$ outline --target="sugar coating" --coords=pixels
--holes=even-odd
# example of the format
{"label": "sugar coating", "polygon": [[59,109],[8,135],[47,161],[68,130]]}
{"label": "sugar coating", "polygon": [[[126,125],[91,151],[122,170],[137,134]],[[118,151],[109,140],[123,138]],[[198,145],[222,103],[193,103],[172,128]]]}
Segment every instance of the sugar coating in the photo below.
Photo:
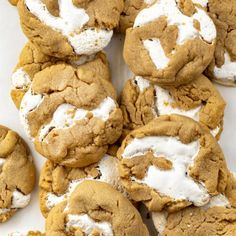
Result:
{"label": "sugar coating", "polygon": [[[191,40],[196,38],[200,38],[208,43],[212,43],[216,38],[216,29],[214,23],[204,10],[196,7],[196,12],[191,16],[187,16],[182,13],[178,7],[176,0],[159,0],[152,5],[147,8],[143,9],[137,16],[134,23],[134,27],[139,27],[149,23],[156,20],[162,16],[166,17],[168,25],[176,25],[178,28],[178,37],[176,41],[177,45],[183,45],[186,41]],[[169,61],[167,56],[162,48],[161,44],[156,41],[147,44],[147,40],[143,41],[145,47],[148,51],[152,60],[155,65],[157,69],[163,69],[167,67]],[[194,25],[195,21],[198,21],[200,25],[200,31]],[[156,52],[157,56],[153,56]]]}
{"label": "sugar coating", "polygon": [[124,159],[129,159],[134,158],[138,156],[144,155],[151,150],[156,158],[163,157],[172,162],[172,170],[162,170],[152,165],[149,166],[144,178],[140,180],[134,177],[131,179],[142,184],[145,184],[154,189],[158,191],[161,195],[163,194],[169,196],[175,200],[187,200],[193,202],[194,205],[199,206],[203,206],[208,202],[210,197],[208,193],[206,188],[200,183],[195,182],[188,174],[189,168],[194,165],[194,161],[198,154],[200,150],[200,145],[199,140],[186,144],[182,143],[177,137],[161,136],[162,137],[153,136],[149,136],[138,139],[134,138],[126,147],[122,155]]}
{"label": "sugar coating", "polygon": [[97,222],[93,220],[90,216],[86,214],[76,215],[69,214],[68,217],[68,221],[66,225],[68,231],[69,228],[78,228],[86,235],[92,235],[93,232],[96,231],[100,233],[100,235],[109,236],[113,236],[112,225],[108,222]]}
{"label": "sugar coating", "polygon": [[22,89],[26,88],[31,84],[31,80],[29,75],[22,69],[24,68],[20,68],[16,70],[12,75],[12,83],[14,88],[18,89]]}
{"label": "sugar coating", "polygon": [[42,0],[25,0],[25,3],[30,12],[38,18],[42,22],[53,29],[62,33],[68,40],[74,49],[76,53],[80,55],[85,54],[89,55],[97,52],[101,50],[108,45],[111,39],[113,32],[112,30],[107,30],[92,28],[82,29],[89,20],[89,16],[83,8],[79,8],[74,5],[72,0],[65,1],[61,0],[58,1],[59,9],[59,17],[56,17],[50,14]]}
{"label": "sugar coating", "polygon": [[[108,155],[104,155],[104,156],[98,164],[97,168],[100,172],[100,177],[95,180],[105,182],[109,184],[118,189],[120,187],[119,183],[118,160],[117,159],[113,157]],[[60,196],[57,195],[53,193],[49,193],[47,194],[47,198],[46,205],[48,209],[52,208],[56,205],[69,197],[77,187],[80,184],[85,180],[93,180],[93,177],[89,176],[88,177],[81,179],[74,180],[70,182],[68,189],[66,193]]]}
{"label": "sugar coating", "polygon": [[19,113],[20,115],[20,120],[29,138],[33,139],[32,138],[28,122],[28,114],[38,107],[43,101],[43,95],[39,94],[33,94],[31,87],[29,89],[24,96],[21,102],[20,107]]}
{"label": "sugar coating", "polygon": [[234,81],[236,80],[236,62],[231,60],[229,53],[226,51],[224,54],[224,64],[220,67],[215,66],[214,69],[214,76],[219,79],[223,80],[227,80]]}
{"label": "sugar coating", "polygon": [[44,126],[41,130],[39,136],[39,140],[42,141],[50,131],[50,130],[55,129],[61,129],[68,128],[76,124],[76,122],[80,120],[85,119],[88,112],[92,113],[94,117],[98,118],[104,121],[108,120],[109,118],[110,113],[116,108],[116,104],[112,98],[108,97],[106,97],[99,105],[98,107],[90,111],[84,109],[80,109],[70,104],[61,104],[56,110],[53,115],[53,117],[50,123]]}
{"label": "sugar coating", "polygon": [[12,209],[18,209],[26,207],[29,203],[30,202],[31,194],[25,195],[17,190],[15,190],[14,192],[13,190],[12,197],[12,204],[10,208],[0,208],[0,214],[4,214],[8,212]]}

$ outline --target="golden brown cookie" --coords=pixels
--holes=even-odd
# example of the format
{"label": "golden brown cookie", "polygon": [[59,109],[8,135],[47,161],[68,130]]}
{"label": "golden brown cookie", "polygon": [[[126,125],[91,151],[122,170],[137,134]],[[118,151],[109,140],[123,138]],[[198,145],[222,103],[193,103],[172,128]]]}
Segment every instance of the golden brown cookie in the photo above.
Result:
{"label": "golden brown cookie", "polygon": [[236,235],[236,208],[230,208],[230,205],[227,200],[223,195],[219,195],[212,198],[211,200],[206,206],[198,208],[196,207],[190,207],[185,209],[178,212],[169,214],[165,212],[157,213],[152,213],[152,218],[156,228],[160,236],[193,236],[191,235],[201,236],[205,235],[212,236],[232,236]]}
{"label": "golden brown cookie", "polygon": [[5,222],[14,215],[16,211],[27,206],[30,201],[31,193],[33,190],[35,182],[35,168],[30,154],[28,148],[24,142],[18,134],[11,130],[3,126],[0,126],[0,223]]}
{"label": "golden brown cookie", "polygon": [[44,236],[46,235],[38,231],[30,231],[28,232],[23,232],[25,233],[21,232],[15,232],[8,235],[10,236]]}
{"label": "golden brown cookie", "polygon": [[214,54],[214,58],[211,63],[209,67],[207,68],[206,73],[210,78],[219,83],[225,85],[232,86],[236,86],[236,51],[235,47],[236,41],[236,0],[208,0],[208,10],[209,14],[214,22],[216,26],[217,32],[217,38],[216,49]]}
{"label": "golden brown cookie", "polygon": [[29,89],[22,99],[20,107],[20,115],[21,121],[26,131],[34,142],[37,151],[47,158],[62,165],[73,167],[83,167],[99,161],[106,152],[109,145],[115,143],[120,136],[122,131],[123,121],[122,113],[116,101],[116,94],[115,90],[110,82],[100,78],[99,74],[94,73],[87,66],[86,69],[76,68],[70,65],[64,63],[46,68],[35,75],[33,80]]}
{"label": "golden brown cookie", "polygon": [[120,161],[119,169],[122,183],[128,193],[130,198],[137,202],[141,201],[148,207],[150,211],[160,211],[164,209],[168,211],[177,211],[190,205],[201,206],[207,204],[211,196],[224,193],[232,205],[236,207],[235,182],[232,182],[232,177],[227,168],[223,153],[215,138],[208,131],[193,120],[183,116],[173,115],[171,116],[161,116],[155,119],[144,126],[131,132],[124,140],[117,154]]}
{"label": "golden brown cookie", "polygon": [[120,14],[123,8],[123,0],[92,0],[78,0],[59,1],[57,0],[19,0],[18,8],[21,21],[22,28],[27,37],[45,54],[61,58],[73,57],[77,55],[90,55],[98,52],[108,45],[111,39],[113,33],[113,29],[118,26]]}
{"label": "golden brown cookie", "polygon": [[46,236],[56,236],[93,235],[100,236],[104,235],[109,236],[115,235],[120,236],[132,235],[139,236],[144,236],[149,235],[146,227],[143,223],[141,217],[135,207],[120,193],[106,183],[95,181],[85,181],[77,187],[68,201],[61,203],[52,209],[46,221]]}
{"label": "golden brown cookie", "polygon": [[50,161],[47,161],[44,166],[40,175],[40,184],[39,182],[40,190],[40,205],[41,211],[45,218],[46,218],[50,210],[56,205],[69,198],[74,189],[85,180],[96,180],[108,183],[119,191],[123,192],[120,182],[118,170],[118,160],[114,157],[106,154],[98,163],[82,168],[74,168],[64,167],[54,163]]}
{"label": "golden brown cookie", "polygon": [[202,7],[198,5],[194,5],[191,0],[178,1],[178,3],[174,0],[153,0],[151,5],[139,12],[135,19],[133,27],[127,30],[124,47],[124,59],[134,74],[145,77],[152,82],[167,85],[176,86],[190,82],[199,76],[206,68],[211,61],[215,50],[216,34],[216,30],[213,22]]}
{"label": "golden brown cookie", "polygon": [[[64,62],[54,57],[47,56],[40,51],[36,46],[29,42],[25,46],[20,54],[19,61],[16,67],[12,76],[12,80],[13,88],[11,91],[11,97],[17,108],[19,108],[23,96],[30,86],[35,74],[48,67],[57,64],[65,63]],[[81,72],[86,70],[86,73],[90,73],[90,76],[94,76],[99,77],[106,80],[110,80],[110,73],[108,61],[105,54],[102,52],[97,53],[97,54],[89,56],[83,56],[76,58],[72,60],[65,61],[78,69],[79,67]]]}
{"label": "golden brown cookie", "polygon": [[121,98],[121,108],[123,112],[124,120],[124,128],[123,137],[132,130],[142,126],[146,124],[155,118],[161,115],[166,115],[177,114],[187,116],[197,121],[209,128],[214,137],[219,138],[223,127],[224,110],[226,105],[224,100],[216,88],[205,76],[201,75],[189,84],[176,87],[170,87],[166,88],[151,84],[149,81],[139,76],[137,76],[127,81],[123,90]]}

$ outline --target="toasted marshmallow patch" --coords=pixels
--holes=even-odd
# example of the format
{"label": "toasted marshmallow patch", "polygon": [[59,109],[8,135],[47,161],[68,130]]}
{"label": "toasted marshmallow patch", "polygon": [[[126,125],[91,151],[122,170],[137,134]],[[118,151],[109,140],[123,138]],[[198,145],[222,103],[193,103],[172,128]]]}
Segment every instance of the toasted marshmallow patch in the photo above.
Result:
{"label": "toasted marshmallow patch", "polygon": [[12,209],[19,209],[24,208],[29,204],[31,196],[31,194],[25,195],[20,192],[17,190],[15,190],[12,195],[12,204],[10,208],[0,208],[0,214],[4,214],[8,212]]}
{"label": "toasted marshmallow patch", "polygon": [[[149,7],[142,10],[137,16],[134,23],[134,27],[139,27],[147,24],[165,15],[168,25],[176,25],[178,28],[178,37],[176,41],[177,45],[183,45],[186,41],[195,39],[196,38],[200,38],[208,43],[212,43],[216,38],[216,29],[214,23],[204,10],[196,7],[196,12],[191,16],[187,16],[182,13],[178,7],[176,0],[160,0],[155,3]],[[149,53],[151,58],[157,69],[163,69],[167,67],[169,60],[162,47],[158,41],[154,41],[147,44],[147,39],[143,42],[145,47]],[[200,26],[199,30],[193,25],[196,20],[199,22]],[[154,56],[155,53],[158,56]]]}
{"label": "toasted marshmallow patch", "polygon": [[19,89],[23,89],[28,87],[31,83],[30,76],[21,68],[17,69],[12,75],[12,83],[14,88]]}
{"label": "toasted marshmallow patch", "polygon": [[68,128],[76,124],[76,122],[80,120],[85,119],[87,114],[90,112],[94,115],[93,116],[102,120],[105,121],[109,119],[109,115],[116,107],[116,105],[113,99],[109,97],[107,97],[100,103],[98,107],[90,111],[89,110],[79,109],[72,105],[68,104],[61,104],[54,113],[51,122],[42,128],[39,135],[39,140],[42,141],[50,131],[50,130],[55,129],[59,129]]}
{"label": "toasted marshmallow patch", "polygon": [[214,76],[218,79],[224,80],[226,81],[228,80],[233,82],[236,81],[236,61],[231,61],[231,59],[229,53],[226,51],[224,55],[224,64],[220,67],[215,66],[214,69]]}
{"label": "toasted marshmallow patch", "polygon": [[[119,189],[120,185],[119,184],[118,161],[117,159],[108,155],[105,155],[98,164],[97,169],[99,170],[100,174],[99,178],[95,180],[105,182],[112,185],[114,187],[118,189]],[[46,205],[48,209],[52,208],[56,205],[69,197],[77,187],[80,184],[85,180],[93,180],[93,176],[88,176],[85,178],[71,181],[69,185],[68,189],[66,193],[60,196],[57,195],[53,193],[48,193],[47,196],[47,200]]]}
{"label": "toasted marshmallow patch", "polygon": [[99,235],[109,236],[113,236],[112,225],[108,222],[97,222],[93,220],[90,216],[86,214],[76,215],[69,214],[68,217],[68,221],[66,225],[68,231],[71,228],[78,228],[86,235],[92,235],[93,232],[97,232],[101,234]]}
{"label": "toasted marshmallow patch", "polygon": [[165,136],[160,137],[154,136],[148,136],[140,139],[136,138],[131,141],[126,147],[122,155],[124,159],[129,159],[144,155],[151,150],[156,158],[163,157],[172,162],[172,170],[162,170],[153,165],[149,166],[144,178],[140,180],[134,177],[132,179],[141,184],[145,184],[154,189],[162,195],[168,196],[176,200],[187,200],[193,202],[194,205],[199,206],[203,206],[208,202],[210,197],[208,193],[206,188],[200,183],[195,182],[188,174],[189,168],[194,165],[194,161],[198,154],[200,149],[200,144],[198,140],[187,144],[182,143],[178,138]]}
{"label": "toasted marshmallow patch", "polygon": [[25,130],[28,135],[28,137],[32,138],[28,122],[28,114],[38,107],[43,101],[43,95],[39,94],[33,94],[31,87],[29,89],[24,96],[21,102],[19,113],[20,115],[20,120]]}
{"label": "toasted marshmallow patch", "polygon": [[25,0],[25,3],[30,12],[38,18],[42,22],[53,29],[62,33],[68,40],[74,49],[77,54],[87,54],[89,55],[100,51],[107,46],[111,39],[113,31],[100,29],[90,28],[83,29],[84,25],[89,21],[89,16],[83,8],[79,8],[74,5],[72,0],[65,1],[61,0],[58,1],[59,7],[59,17],[56,17],[50,14],[42,0]]}

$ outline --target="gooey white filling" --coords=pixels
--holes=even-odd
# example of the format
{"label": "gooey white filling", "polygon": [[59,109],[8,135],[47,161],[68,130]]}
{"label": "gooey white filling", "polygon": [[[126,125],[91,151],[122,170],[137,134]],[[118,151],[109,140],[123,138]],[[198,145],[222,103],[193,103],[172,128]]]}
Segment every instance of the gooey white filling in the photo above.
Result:
{"label": "gooey white filling", "polygon": [[25,195],[20,192],[17,190],[15,190],[12,195],[12,204],[10,208],[0,208],[0,214],[4,214],[8,212],[12,209],[18,209],[26,207],[29,203],[30,202],[31,194]]}
{"label": "gooey white filling", "polygon": [[[178,37],[176,41],[177,45],[182,45],[187,41],[192,39],[199,38],[204,40],[209,43],[211,43],[215,40],[216,36],[216,29],[214,23],[204,10],[196,7],[196,12],[191,16],[187,16],[182,13],[178,7],[177,2],[179,1],[171,0],[159,0],[149,7],[142,10],[137,16],[134,23],[134,27],[139,27],[147,24],[151,22],[156,20],[162,16],[165,16],[167,19],[168,25],[176,25],[178,28]],[[163,69],[167,67],[169,62],[169,57],[165,53],[159,41],[155,41],[152,38],[153,42],[148,42],[148,40],[144,40],[144,46],[149,53],[151,58],[157,69]],[[196,19],[200,24],[200,31],[193,26]],[[174,52],[171,53],[174,54]]]}
{"label": "gooey white filling", "polygon": [[69,214],[68,217],[68,221],[66,225],[68,231],[69,228],[77,228],[81,229],[84,234],[90,236],[91,236],[94,230],[100,233],[100,235],[107,236],[113,236],[112,225],[108,222],[97,222],[93,220],[90,216],[86,214],[76,215]]}
{"label": "gooey white filling", "polygon": [[[153,109],[153,111],[156,116],[165,115],[177,114],[189,117],[199,122],[199,114],[203,106],[201,105],[195,108],[187,110],[182,109],[178,107],[173,107],[173,103],[175,102],[173,98],[168,91],[168,90],[164,89],[157,85],[154,86],[156,95],[155,102],[155,108],[157,109]],[[140,92],[144,92],[144,90],[150,86],[150,82],[142,77],[140,76],[136,76],[134,80],[134,81],[137,85],[140,91]],[[215,136],[220,132],[220,127],[216,127],[215,129],[211,130],[212,135]],[[158,114],[156,112],[157,110]]]}
{"label": "gooey white filling", "polygon": [[231,61],[231,59],[229,53],[226,51],[224,55],[224,64],[220,67],[215,66],[214,69],[214,76],[219,79],[224,80],[228,80],[233,82],[236,81],[236,61]]}
{"label": "gooey white filling", "polygon": [[25,3],[30,12],[36,16],[39,20],[48,26],[62,33],[68,40],[74,49],[76,53],[80,55],[85,54],[89,55],[100,51],[107,46],[110,41],[113,34],[113,30],[107,30],[92,28],[82,29],[85,24],[89,21],[89,16],[83,8],[78,8],[74,5],[72,0],[58,0],[59,8],[59,18],[51,15],[42,0],[25,0]]}
{"label": "gooey white filling", "polygon": [[53,115],[53,117],[50,123],[44,126],[41,130],[39,136],[39,140],[42,141],[50,131],[50,130],[55,129],[59,129],[68,128],[76,124],[76,122],[80,120],[85,119],[88,112],[92,112],[93,116],[102,120],[105,121],[109,119],[109,114],[116,108],[116,104],[112,98],[108,97],[106,97],[99,105],[98,107],[90,111],[83,109],[79,109],[72,105],[68,104],[61,104],[56,110]]}
{"label": "gooey white filling", "polygon": [[206,189],[203,184],[196,182],[188,175],[189,168],[194,165],[194,161],[198,154],[200,149],[199,141],[195,141],[191,143],[187,144],[183,144],[178,138],[165,136],[160,137],[154,136],[147,136],[149,137],[139,138],[141,139],[135,138],[126,146],[122,155],[123,159],[129,159],[134,158],[141,155],[144,155],[151,150],[156,158],[163,157],[172,162],[172,170],[162,170],[153,165],[149,166],[146,174],[144,178],[140,180],[132,176],[132,180],[142,184],[145,184],[154,189],[162,195],[168,196],[176,200],[187,200],[193,202],[194,205],[199,206],[203,206],[208,202],[210,197]]}
{"label": "gooey white filling", "polygon": [[24,68],[20,68],[16,70],[12,75],[12,83],[14,88],[18,89],[22,89],[26,88],[31,84],[31,80],[29,75],[22,69]]}
{"label": "gooey white filling", "polygon": [[[105,182],[113,186],[114,188],[119,189],[120,185],[119,182],[118,163],[117,159],[111,156],[107,155],[105,155],[98,164],[97,168],[100,172],[100,174],[99,178],[94,180]],[[46,205],[48,209],[52,208],[56,205],[69,197],[77,187],[80,184],[85,180],[90,180],[94,179],[90,176],[87,177],[82,179],[73,180],[69,185],[68,189],[66,193],[60,196],[57,195],[53,193],[49,193],[47,194],[47,198]]]}

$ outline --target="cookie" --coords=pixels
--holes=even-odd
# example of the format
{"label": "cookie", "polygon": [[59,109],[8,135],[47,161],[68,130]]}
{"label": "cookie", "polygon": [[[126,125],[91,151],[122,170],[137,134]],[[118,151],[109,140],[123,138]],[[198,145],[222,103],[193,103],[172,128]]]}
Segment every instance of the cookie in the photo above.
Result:
{"label": "cookie", "polygon": [[15,232],[8,235],[10,236],[44,236],[46,235],[38,231],[30,231],[28,232],[23,232],[25,233],[21,232]]}
{"label": "cookie", "polygon": [[106,152],[109,145],[115,143],[120,136],[122,131],[123,121],[122,113],[116,101],[116,94],[115,90],[110,82],[100,78],[96,73],[91,73],[88,66],[84,71],[67,64],[63,63],[61,64],[48,67],[35,75],[30,87],[22,99],[19,112],[21,121],[28,135],[34,142],[36,150],[42,155],[56,163],[71,167],[83,167],[99,161]]}
{"label": "cookie", "polygon": [[30,154],[28,148],[24,142],[18,134],[11,130],[3,126],[0,126],[0,223],[4,222],[11,218],[18,210],[25,207],[30,203],[31,193],[33,190],[35,182],[35,168]]}
{"label": "cookie", "polygon": [[66,201],[58,205],[52,209],[46,221],[46,236],[87,235],[96,235],[100,236],[104,235],[109,236],[116,235],[123,236],[127,235],[144,236],[149,235],[146,227],[143,223],[140,215],[134,206],[120,193],[106,183],[95,181],[85,181],[79,185],[73,193],[67,203]]}
{"label": "cookie", "polygon": [[235,48],[236,40],[236,33],[235,35],[236,27],[236,18],[235,14],[236,10],[236,0],[227,0],[223,1],[215,0],[208,0],[208,8],[209,14],[214,22],[216,26],[217,32],[217,39],[216,48],[213,59],[209,67],[207,68],[206,73],[210,78],[219,83],[225,85],[232,86],[236,86],[236,52]]}
{"label": "cookie", "polygon": [[219,138],[223,127],[223,121],[225,105],[226,105],[224,100],[216,88],[205,76],[201,75],[193,81],[186,85],[175,87],[164,88],[157,85],[152,85],[149,81],[144,79],[143,77],[137,76],[127,81],[123,90],[121,98],[121,108],[123,112],[124,120],[124,136],[132,130],[141,127],[160,115],[166,115],[177,114],[187,116],[197,121],[209,128],[212,134],[218,138]]}
{"label": "cookie", "polygon": [[40,185],[40,206],[42,214],[46,217],[51,209],[57,204],[69,198],[74,189],[85,180],[92,179],[108,183],[115,188],[120,191],[122,191],[122,189],[119,178],[118,167],[118,161],[116,158],[109,155],[106,155],[97,163],[84,168],[71,168],[65,167],[55,164],[51,161],[47,161],[44,166],[41,173],[39,187]]}
{"label": "cookie", "polygon": [[223,193],[226,195],[232,205],[236,204],[233,188],[235,187],[231,180],[231,176],[227,168],[223,153],[216,140],[206,129],[193,120],[183,116],[173,115],[171,116],[161,116],[155,119],[144,126],[131,132],[124,140],[117,154],[120,161],[119,167],[121,182],[132,200],[144,203],[150,211],[161,211],[164,209],[168,211],[177,211],[190,205],[201,206],[207,204],[211,196]]}
{"label": "cookie", "polygon": [[7,0],[14,6],[16,6],[19,0]]}
{"label": "cookie", "polygon": [[90,55],[98,52],[107,46],[111,39],[113,34],[113,28],[118,26],[120,14],[123,8],[123,0],[92,0],[78,0],[61,1],[55,0],[19,0],[18,7],[22,28],[25,34],[34,44],[38,46],[43,53],[60,58],[64,58],[73,57],[77,55]]}
{"label": "cookie", "polygon": [[175,235],[176,236],[189,236],[193,235],[200,236],[205,235],[212,236],[225,235],[232,236],[236,234],[236,208],[230,208],[230,205],[226,197],[222,195],[214,196],[207,205],[199,208],[195,207],[190,207],[178,212],[169,214],[165,212],[159,213],[153,213],[152,218],[156,228],[160,236],[164,235],[169,236]]}
{"label": "cookie", "polygon": [[174,86],[188,83],[198,77],[206,68],[211,61],[215,50],[216,34],[216,29],[211,19],[200,5],[196,5],[190,0],[177,1],[173,0],[155,0],[146,8],[139,12],[135,19],[133,27],[127,30],[124,46],[124,58],[127,64],[134,73],[136,75],[142,76],[155,83]]}
{"label": "cookie", "polygon": [[[29,42],[25,46],[20,54],[19,61],[12,75],[12,80],[13,88],[11,91],[11,96],[13,101],[17,108],[19,108],[23,96],[30,86],[35,74],[48,67],[54,65],[64,63],[60,60],[54,57],[47,56],[40,51],[36,46]],[[105,54],[102,52],[93,55],[87,56],[81,56],[77,58],[73,58],[73,60],[67,60],[66,62],[71,65],[77,68],[82,72],[86,70],[86,73],[90,73],[90,76],[94,76],[96,73],[96,76],[106,80],[110,80],[110,73],[108,61]]]}

